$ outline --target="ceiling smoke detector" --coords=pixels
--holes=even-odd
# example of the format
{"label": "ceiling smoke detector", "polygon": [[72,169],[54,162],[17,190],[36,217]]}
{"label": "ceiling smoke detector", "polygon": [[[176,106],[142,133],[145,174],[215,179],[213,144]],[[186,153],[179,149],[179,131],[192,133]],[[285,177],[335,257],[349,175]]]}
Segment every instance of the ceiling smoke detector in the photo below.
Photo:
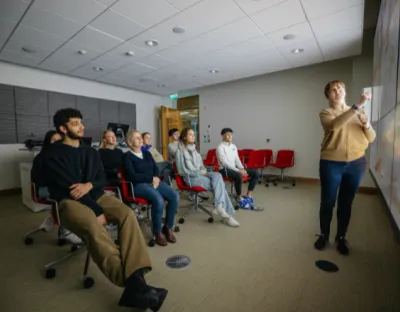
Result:
{"label": "ceiling smoke detector", "polygon": [[125,55],[129,56],[133,56],[134,55],[134,51],[129,51],[125,53],[127,54]]}
{"label": "ceiling smoke detector", "polygon": [[28,47],[22,47],[22,51],[28,53],[35,53],[37,52],[34,48]]}
{"label": "ceiling smoke detector", "polygon": [[158,45],[158,41],[154,40],[149,40],[145,41],[145,44],[148,46],[156,46]]}
{"label": "ceiling smoke detector", "polygon": [[84,55],[88,52],[85,50],[80,50],[77,52],[81,55]]}
{"label": "ceiling smoke detector", "polygon": [[180,34],[185,33],[185,29],[183,27],[179,26],[176,26],[173,28],[173,32],[177,34]]}
{"label": "ceiling smoke detector", "polygon": [[217,69],[213,69],[209,71],[211,72],[210,73],[214,74],[219,72],[219,70]]}
{"label": "ceiling smoke detector", "polygon": [[105,70],[101,67],[97,66],[92,68],[94,69],[93,70],[97,71],[101,71]]}
{"label": "ceiling smoke detector", "polygon": [[296,36],[292,34],[288,34],[282,37],[284,38],[282,39],[287,40],[291,40],[295,38]]}
{"label": "ceiling smoke detector", "polygon": [[304,52],[304,49],[299,48],[297,49],[292,50],[292,53],[296,54]]}

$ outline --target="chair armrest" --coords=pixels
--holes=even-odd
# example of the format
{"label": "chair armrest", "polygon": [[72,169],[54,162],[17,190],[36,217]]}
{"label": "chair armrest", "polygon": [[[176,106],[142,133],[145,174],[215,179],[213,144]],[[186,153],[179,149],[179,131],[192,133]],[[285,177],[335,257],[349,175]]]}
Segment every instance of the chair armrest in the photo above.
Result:
{"label": "chair armrest", "polygon": [[107,186],[104,189],[109,191],[113,191],[117,196],[117,197],[121,202],[122,200],[121,192],[119,188],[120,187],[114,186]]}

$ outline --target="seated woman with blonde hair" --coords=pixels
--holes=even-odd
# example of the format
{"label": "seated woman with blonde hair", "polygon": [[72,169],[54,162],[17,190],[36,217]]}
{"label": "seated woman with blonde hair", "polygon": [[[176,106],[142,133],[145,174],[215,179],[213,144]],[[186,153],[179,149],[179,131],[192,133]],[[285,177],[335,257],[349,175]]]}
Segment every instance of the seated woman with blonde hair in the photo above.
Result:
{"label": "seated woman with blonde hair", "polygon": [[232,217],[235,211],[228,194],[221,174],[217,172],[207,172],[200,155],[196,149],[194,131],[190,128],[186,128],[181,131],[180,140],[176,154],[176,164],[179,175],[183,177],[186,184],[193,186],[199,186],[213,193],[214,199],[214,208],[213,213],[221,217],[224,223],[232,227],[238,227],[240,224]]}
{"label": "seated woman with blonde hair", "polygon": [[[141,133],[135,130],[130,130],[127,135],[127,143],[131,150],[126,152],[123,157],[123,171],[125,178],[133,184],[135,196],[147,200],[152,206],[151,212],[153,235],[154,233],[156,243],[161,246],[165,246],[169,243],[175,243],[176,239],[173,232],[173,228],[179,199],[179,194],[168,185],[159,179],[159,169],[150,152],[145,150],[142,152],[143,140]],[[168,202],[166,206],[166,217],[164,227],[162,227],[162,217],[165,204],[164,199]]]}

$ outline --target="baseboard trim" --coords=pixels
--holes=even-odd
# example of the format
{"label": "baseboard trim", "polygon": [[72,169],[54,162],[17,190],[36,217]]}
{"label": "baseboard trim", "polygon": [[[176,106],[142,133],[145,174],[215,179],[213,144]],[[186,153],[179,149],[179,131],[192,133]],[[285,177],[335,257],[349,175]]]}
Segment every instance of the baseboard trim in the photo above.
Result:
{"label": "baseboard trim", "polygon": [[4,190],[0,190],[0,197],[16,195],[18,195],[22,194],[22,190],[19,186],[19,188],[8,189]]}
{"label": "baseboard trim", "polygon": [[370,169],[370,174],[375,185],[376,185],[378,192],[378,194],[383,206],[385,207],[384,209],[387,216],[389,220],[389,222],[392,228],[395,238],[395,239],[400,246],[400,229],[395,221],[388,205],[384,197],[382,192],[379,187],[377,182],[373,174]]}
{"label": "baseboard trim", "polygon": [[[320,184],[320,180],[315,178],[296,177],[295,177],[291,177],[297,182],[311,184],[315,185],[319,185]],[[378,188],[361,186],[358,190],[358,193],[372,195],[378,195],[379,193],[379,192]]]}

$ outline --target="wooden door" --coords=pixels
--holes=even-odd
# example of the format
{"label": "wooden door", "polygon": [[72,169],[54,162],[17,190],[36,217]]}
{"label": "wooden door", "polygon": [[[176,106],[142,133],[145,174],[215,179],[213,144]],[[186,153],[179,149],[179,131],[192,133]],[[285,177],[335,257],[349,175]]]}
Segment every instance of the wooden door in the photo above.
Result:
{"label": "wooden door", "polygon": [[161,108],[161,145],[162,153],[164,160],[168,160],[168,145],[172,139],[168,135],[169,130],[175,128],[182,130],[182,121],[180,117],[180,113],[179,110],[163,106]]}

